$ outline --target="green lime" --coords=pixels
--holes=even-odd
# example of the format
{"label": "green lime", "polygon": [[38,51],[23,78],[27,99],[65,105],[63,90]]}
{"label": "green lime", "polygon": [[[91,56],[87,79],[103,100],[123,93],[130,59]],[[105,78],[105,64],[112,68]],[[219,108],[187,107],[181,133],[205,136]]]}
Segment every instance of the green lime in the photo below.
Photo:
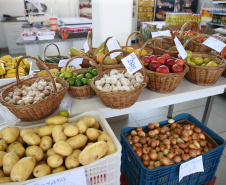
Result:
{"label": "green lime", "polygon": [[97,69],[93,69],[92,72],[92,73],[93,76],[97,76],[98,74],[98,73]]}
{"label": "green lime", "polygon": [[73,77],[77,77],[79,75],[77,73],[73,73]]}
{"label": "green lime", "polygon": [[94,68],[90,67],[88,69],[88,73],[92,73],[93,69]]}
{"label": "green lime", "polygon": [[84,76],[88,79],[92,79],[92,74],[88,73]]}
{"label": "green lime", "polygon": [[79,74],[83,74],[85,77],[86,72],[82,72]]}
{"label": "green lime", "polygon": [[64,73],[62,73],[58,76],[61,78],[64,78]]}
{"label": "green lime", "polygon": [[64,111],[60,111],[58,114],[58,116],[60,116],[67,117],[68,119],[69,115],[69,112],[66,110],[62,110]]}
{"label": "green lime", "polygon": [[69,86],[74,86],[75,82],[76,79],[72,78],[68,78],[67,80],[69,84]]}
{"label": "green lime", "polygon": [[67,79],[72,77],[72,73],[68,71],[67,70],[64,74],[64,78],[68,78]]}
{"label": "green lime", "polygon": [[86,78],[82,78],[83,85],[87,85],[88,83],[88,79]]}
{"label": "green lime", "polygon": [[92,80],[93,79],[88,79],[87,85],[91,85],[90,84]]}
{"label": "green lime", "polygon": [[77,79],[75,82],[75,86],[77,86],[78,87],[83,85],[83,83],[81,79]]}
{"label": "green lime", "polygon": [[81,79],[85,77],[85,75],[84,74],[80,74],[76,77],[80,79]]}

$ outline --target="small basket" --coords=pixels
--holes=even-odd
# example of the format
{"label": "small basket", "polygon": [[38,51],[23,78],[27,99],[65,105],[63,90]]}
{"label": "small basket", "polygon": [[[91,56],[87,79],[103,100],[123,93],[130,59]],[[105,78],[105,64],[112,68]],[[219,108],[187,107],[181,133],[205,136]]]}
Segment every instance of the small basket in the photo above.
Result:
{"label": "small basket", "polygon": [[[39,120],[45,118],[53,113],[58,107],[64,97],[65,94],[69,87],[68,83],[64,79],[56,77],[55,80],[63,86],[63,88],[61,91],[57,92],[56,85],[54,79],[48,69],[46,65],[36,58],[31,56],[23,56],[25,57],[21,57],[17,63],[16,70],[16,77],[17,83],[12,83],[12,85],[3,90],[0,97],[0,102],[1,100],[2,105],[6,106],[15,116],[23,121],[34,121]],[[8,93],[13,91],[15,88],[19,88],[23,85],[30,85],[34,83],[34,82],[39,79],[44,79],[52,82],[54,92],[47,97],[37,103],[29,105],[12,105],[5,101],[4,99],[8,94]],[[26,58],[30,58],[34,60],[38,63],[43,66],[43,68],[47,71],[48,75],[49,76],[44,76],[34,77],[21,81],[19,78],[19,73],[18,68],[21,61]]]}
{"label": "small basket", "polygon": [[[120,109],[127,108],[131,106],[135,103],[143,89],[147,84],[147,80],[146,75],[144,68],[144,67],[139,71],[143,74],[144,78],[143,83],[139,84],[141,85],[135,89],[135,90],[127,92],[117,92],[119,93],[111,92],[105,92],[98,89],[95,84],[96,81],[101,79],[104,74],[109,74],[111,70],[111,69],[108,70],[103,72],[102,66],[103,68],[103,62],[105,58],[109,55],[114,52],[121,52],[126,56],[132,53],[130,52],[125,50],[119,49],[115,50],[113,50],[106,54],[102,60],[99,70],[99,73],[97,77],[95,77],[91,84],[92,87],[103,103],[104,105],[113,109]],[[116,70],[121,73],[124,72],[126,72],[126,69],[121,68],[117,68]]]}
{"label": "small basket", "polygon": [[[189,70],[187,65],[184,65],[184,69],[182,72],[174,73],[160,73],[146,69],[145,70],[147,76],[149,80],[147,84],[147,88],[152,91],[154,91],[160,93],[168,93],[174,91],[180,83],[185,75],[188,71]],[[155,37],[155,38],[148,40],[142,47],[140,53],[144,47],[158,37]],[[176,58],[171,57],[171,58],[176,59]],[[141,57],[139,56],[138,56],[139,58]],[[169,36],[168,38],[170,38]],[[155,52],[154,54],[156,54]],[[157,53],[158,55],[158,52]]]}
{"label": "small basket", "polygon": [[[60,70],[62,67],[58,67],[58,63],[50,63],[46,62],[46,52],[47,48],[51,45],[57,46],[56,47],[58,51],[58,56],[47,56],[49,58],[61,57],[59,58],[63,57],[67,57],[66,56],[62,56],[60,55],[60,51],[57,45],[53,43],[51,43],[47,45],[44,50],[44,62],[46,66],[50,69],[52,69],[56,68]],[[41,70],[45,70],[45,68],[41,65],[39,64],[41,63],[37,63],[38,68]]]}
{"label": "small basket", "polygon": [[[84,85],[86,86],[77,87],[73,86],[69,86],[69,87],[68,91],[70,95],[74,98],[79,99],[86,99],[91,97],[95,95],[96,94],[92,87],[90,86],[92,85]],[[92,61],[94,63],[96,62],[92,59],[85,56],[77,56],[72,58],[66,63],[65,68],[66,70],[68,65],[72,60],[73,60],[77,58],[84,58],[85,60]],[[71,71],[72,73],[76,72],[77,73],[86,72],[86,73],[88,72],[88,68],[81,68],[83,69],[78,69]]]}
{"label": "small basket", "polygon": [[[204,66],[192,65],[186,62],[189,67],[189,71],[185,76],[186,79],[191,82],[198,85],[205,85],[205,86],[209,85],[213,85],[217,81],[224,71],[225,69],[225,60],[221,56],[214,54],[209,53],[193,52],[193,56],[196,57],[209,58],[212,60],[216,61],[221,65],[217,66]],[[191,40],[200,37],[210,37],[207,35],[200,35],[196,37],[194,37],[189,40],[184,44],[184,49],[186,46],[190,41]]]}

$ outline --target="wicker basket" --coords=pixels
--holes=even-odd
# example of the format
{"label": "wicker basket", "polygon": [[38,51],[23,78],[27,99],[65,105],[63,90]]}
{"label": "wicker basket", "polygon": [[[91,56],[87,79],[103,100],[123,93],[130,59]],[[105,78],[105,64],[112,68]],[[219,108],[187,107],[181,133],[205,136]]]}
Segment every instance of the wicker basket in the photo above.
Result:
{"label": "wicker basket", "polygon": [[[117,92],[119,93],[111,92],[105,92],[98,89],[95,85],[95,83],[96,81],[101,79],[104,74],[110,74],[111,69],[108,70],[103,72],[102,67],[103,66],[102,64],[104,60],[104,58],[114,52],[124,52],[122,53],[126,56],[132,53],[124,50],[117,49],[119,50],[114,50],[106,54],[101,63],[101,64],[98,76],[91,82],[91,85],[94,90],[101,100],[105,106],[109,107],[113,109],[120,109],[127,108],[131,106],[135,103],[143,89],[147,84],[147,79],[146,74],[144,68],[141,70],[140,71],[144,76],[143,84],[142,82],[141,85],[134,90],[129,92]],[[121,73],[122,72],[126,72],[126,69],[121,68],[117,68],[116,70]]]}
{"label": "wicker basket", "polygon": [[[184,65],[184,69],[183,72],[173,73],[160,73],[145,69],[146,74],[149,80],[147,84],[147,88],[153,91],[160,93],[168,93],[174,91],[180,83],[185,75],[188,71],[189,69],[187,65]],[[147,44],[148,44],[153,41],[154,38],[148,41],[142,46],[141,51],[145,46]],[[172,57],[174,60],[176,60],[176,58]],[[138,56],[139,58],[141,57],[139,56]],[[158,56],[157,54],[156,56]]]}
{"label": "wicker basket", "polygon": [[[221,53],[221,57],[225,60],[226,60],[224,57],[224,48]],[[223,77],[226,77],[226,67],[225,65],[225,69],[223,73],[222,74]],[[221,42],[225,42],[226,41],[226,37],[225,39]]]}
{"label": "wicker basket", "polygon": [[[86,86],[77,87],[73,86],[69,86],[69,87],[68,91],[70,95],[74,98],[79,99],[86,99],[91,97],[95,95],[96,94],[92,87],[90,86],[92,85],[84,85]],[[70,62],[71,61],[76,58],[83,58],[94,63],[96,62],[92,59],[85,56],[78,56],[71,58],[67,63],[65,66],[66,69],[67,67]],[[76,72],[77,73],[86,72],[86,73],[88,72],[88,68],[81,68],[83,69],[78,69],[71,71],[72,73]]]}
{"label": "wicker basket", "polygon": [[[23,121],[34,121],[39,120],[45,118],[55,112],[62,100],[63,99],[66,92],[69,87],[68,83],[64,79],[56,77],[55,80],[63,86],[63,88],[61,91],[57,92],[56,85],[54,80],[52,76],[47,67],[41,61],[34,57],[28,56],[23,56],[25,57],[21,57],[17,63],[16,70],[16,77],[17,83],[13,83],[13,84],[2,91],[0,99],[1,103],[9,109],[15,116]],[[54,92],[44,99],[40,101],[37,103],[29,105],[14,105],[7,103],[4,99],[8,94],[8,93],[13,91],[15,88],[19,88],[23,85],[27,85],[29,86],[33,84],[37,79],[43,79],[49,81],[51,81],[53,85],[53,90]],[[31,58],[44,67],[48,74],[48,76],[33,77],[22,81],[19,79],[19,75],[18,68],[21,61],[26,58]]]}
{"label": "wicker basket", "polygon": [[[51,45],[57,46],[56,47],[58,51],[58,55],[56,56],[47,56],[49,58],[61,57],[59,58],[63,57],[67,57],[66,56],[62,56],[60,55],[60,51],[57,45],[53,43],[51,43],[47,45],[44,50],[44,62],[46,66],[50,69],[56,68],[60,70],[62,67],[58,67],[58,63],[50,63],[46,62],[46,52],[47,48]],[[37,63],[38,68],[41,70],[45,70],[45,68],[39,63]]]}

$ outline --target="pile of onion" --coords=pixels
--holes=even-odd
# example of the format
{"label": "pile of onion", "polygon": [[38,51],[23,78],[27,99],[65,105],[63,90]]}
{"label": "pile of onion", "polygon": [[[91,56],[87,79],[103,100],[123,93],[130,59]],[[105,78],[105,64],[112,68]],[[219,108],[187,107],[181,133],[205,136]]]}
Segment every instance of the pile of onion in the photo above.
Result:
{"label": "pile of onion", "polygon": [[184,124],[176,122],[171,119],[167,122],[171,123],[169,125],[165,125],[161,127],[158,122],[148,124],[148,130],[144,131],[141,127],[137,127],[136,129],[131,131],[130,134],[127,134],[126,137],[136,154],[141,160],[145,167],[152,169],[165,165],[169,165],[186,161],[191,158],[198,156],[207,152],[213,149],[213,145],[208,141],[207,141],[205,136],[201,129],[193,124]]}

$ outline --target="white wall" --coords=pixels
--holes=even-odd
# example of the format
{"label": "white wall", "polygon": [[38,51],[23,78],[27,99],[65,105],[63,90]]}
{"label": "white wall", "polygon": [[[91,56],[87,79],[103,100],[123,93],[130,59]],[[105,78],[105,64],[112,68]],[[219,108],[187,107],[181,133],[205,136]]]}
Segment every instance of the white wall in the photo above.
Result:
{"label": "white wall", "polygon": [[199,0],[198,7],[197,8],[197,12],[195,13],[200,13],[201,11],[202,5],[204,2],[204,8],[211,8],[212,6],[212,0]]}

